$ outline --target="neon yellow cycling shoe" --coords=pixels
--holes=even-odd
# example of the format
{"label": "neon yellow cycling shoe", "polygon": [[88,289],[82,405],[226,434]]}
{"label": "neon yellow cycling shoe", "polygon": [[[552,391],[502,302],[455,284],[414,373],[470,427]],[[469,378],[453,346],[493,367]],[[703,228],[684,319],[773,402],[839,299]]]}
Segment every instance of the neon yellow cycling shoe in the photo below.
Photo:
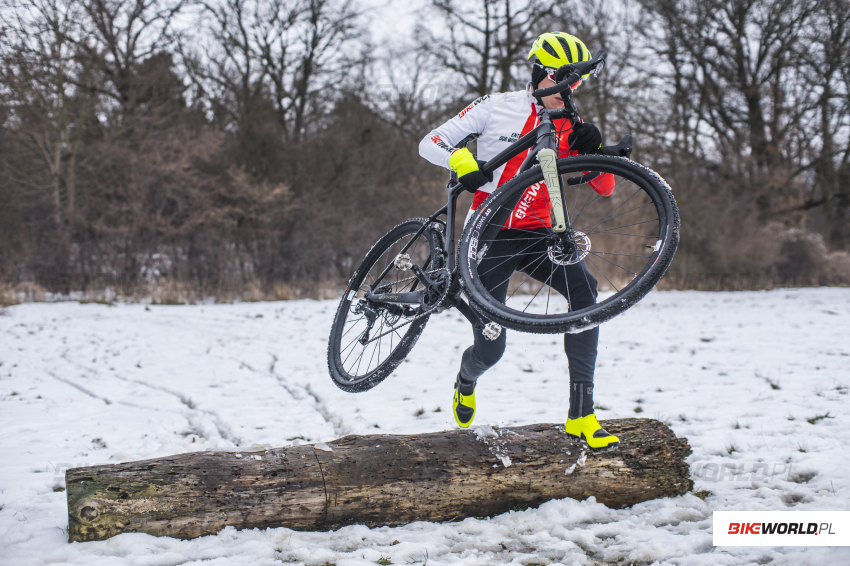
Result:
{"label": "neon yellow cycling shoe", "polygon": [[595,414],[592,413],[586,416],[575,419],[568,418],[565,425],[565,430],[567,435],[577,440],[583,440],[593,452],[599,452],[617,449],[619,445],[619,440],[617,436],[612,435],[603,429],[596,418]]}
{"label": "neon yellow cycling shoe", "polygon": [[461,394],[459,386],[460,376],[459,376],[455,383],[455,390],[453,400],[453,411],[455,419],[459,427],[463,428],[467,428],[472,424],[476,409],[475,393],[468,395]]}

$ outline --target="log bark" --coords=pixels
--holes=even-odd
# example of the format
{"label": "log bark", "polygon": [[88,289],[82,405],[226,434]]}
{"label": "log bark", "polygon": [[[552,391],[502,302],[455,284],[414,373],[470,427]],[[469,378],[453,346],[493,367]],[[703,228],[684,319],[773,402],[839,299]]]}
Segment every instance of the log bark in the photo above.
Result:
{"label": "log bark", "polygon": [[142,461],[71,469],[66,472],[70,541],[103,540],[125,531],[187,539],[215,533],[230,524],[238,529],[282,526],[297,530],[329,530],[352,524],[397,526],[415,521],[450,521],[472,516],[491,516],[514,509],[536,506],[548,500],[569,497],[582,500],[590,496],[614,509],[657,498],[684,494],[693,487],[684,458],[692,452],[686,440],[678,438],[663,424],[650,418],[602,421],[605,428],[621,438],[620,450],[596,455],[565,435],[562,424],[542,424],[502,428],[481,427],[416,435],[388,435],[348,436],[324,445],[304,445],[250,453],[200,452]]}

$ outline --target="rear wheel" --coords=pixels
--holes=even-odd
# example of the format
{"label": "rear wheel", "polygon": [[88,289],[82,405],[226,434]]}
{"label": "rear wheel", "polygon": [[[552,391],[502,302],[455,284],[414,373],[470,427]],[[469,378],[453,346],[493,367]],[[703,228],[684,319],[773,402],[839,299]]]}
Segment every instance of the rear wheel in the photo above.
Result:
{"label": "rear wheel", "polygon": [[[503,185],[482,204],[467,224],[461,237],[458,258],[461,281],[470,300],[484,315],[506,327],[522,331],[541,333],[580,332],[606,321],[628,309],[646,295],[660,279],[672,260],[679,240],[679,213],[669,186],[654,172],[625,158],[605,156],[583,156],[559,159],[558,168],[564,189],[563,202],[572,228],[565,234],[555,234],[548,218],[537,218],[533,207],[516,207],[526,193],[546,192],[541,168],[534,167]],[[603,180],[614,185],[611,196],[603,197],[593,189]],[[532,219],[538,226],[528,226]]]}
{"label": "rear wheel", "polygon": [[[439,299],[433,292],[428,293],[413,272],[413,265],[419,266],[430,277],[448,280],[448,274],[444,267],[442,234],[437,228],[429,227],[416,238],[402,258],[400,253],[427,220],[423,219],[410,219],[393,228],[374,245],[352,277],[339,305],[331,331],[328,349],[328,363],[331,377],[337,386],[348,392],[358,392],[370,389],[385,379],[401,363],[417,341],[428,319],[430,310]],[[403,293],[415,293],[422,296],[418,302],[404,304],[383,302],[374,298],[383,295],[397,295]],[[386,269],[386,274],[376,286],[376,281]]]}

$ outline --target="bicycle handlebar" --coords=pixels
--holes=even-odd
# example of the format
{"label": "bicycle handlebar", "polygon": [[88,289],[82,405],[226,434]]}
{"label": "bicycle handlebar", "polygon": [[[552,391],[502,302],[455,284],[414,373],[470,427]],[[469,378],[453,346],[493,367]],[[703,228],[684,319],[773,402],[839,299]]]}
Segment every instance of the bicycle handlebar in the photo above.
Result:
{"label": "bicycle handlebar", "polygon": [[[592,60],[584,62],[562,66],[557,74],[570,74],[566,79],[551,87],[534,90],[533,96],[540,98],[568,90],[585,74],[593,73],[595,77],[604,65],[607,57],[607,51],[599,50]],[[513,145],[505,149],[481,167],[482,173],[490,173],[503,164],[518,151],[523,151],[532,147],[538,136],[545,132],[541,130],[546,128],[545,124],[541,124],[521,138]],[[552,109],[544,111],[551,120],[573,117],[575,110],[574,105],[572,108]],[[469,142],[478,137],[478,134],[470,134],[455,147],[465,147]]]}
{"label": "bicycle handlebar", "polygon": [[600,71],[602,66],[604,66],[607,55],[607,51],[599,49],[594,58],[588,61],[563,66],[558,70],[558,74],[568,73],[567,78],[553,86],[542,89],[538,89],[533,92],[534,97],[541,98],[562,92],[570,88],[574,84],[580,80],[582,76],[597,70],[598,66]]}

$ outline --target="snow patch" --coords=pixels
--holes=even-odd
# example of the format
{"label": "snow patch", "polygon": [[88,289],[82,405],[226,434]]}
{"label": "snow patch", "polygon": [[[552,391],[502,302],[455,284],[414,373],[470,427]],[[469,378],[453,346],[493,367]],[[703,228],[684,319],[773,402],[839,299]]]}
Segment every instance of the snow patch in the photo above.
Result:
{"label": "snow patch", "polygon": [[[569,475],[573,473],[576,467],[583,467],[586,462],[586,452],[582,449],[579,456],[576,461],[576,462],[569,466],[565,470],[565,475]],[[567,454],[570,454],[570,451],[566,451]]]}
{"label": "snow patch", "polygon": [[584,450],[582,449],[580,454],[576,462],[576,463],[579,467],[583,467],[585,465],[586,461],[586,456],[587,456]]}
{"label": "snow patch", "polygon": [[[355,396],[337,389],[326,373],[327,332],[339,301],[298,301],[190,306],[27,304],[10,307],[0,319],[0,431],[0,452],[5,458],[0,468],[2,564],[25,566],[48,563],[119,566],[212,563],[233,566],[271,566],[283,563],[373,565],[383,557],[396,564],[467,565],[538,563],[648,563],[687,566],[739,566],[758,563],[850,565],[850,547],[727,547],[722,554],[711,546],[712,511],[745,509],[830,511],[850,509],[850,451],[844,449],[850,413],[850,289],[822,288],[760,292],[711,293],[654,291],[623,316],[606,323],[600,346],[609,352],[597,364],[595,397],[611,419],[634,417],[635,399],[642,399],[643,414],[668,422],[678,437],[686,437],[694,452],[687,460],[697,493],[645,502],[626,509],[610,509],[591,498],[554,500],[523,512],[447,523],[418,522],[395,528],[353,525],[329,532],[301,532],[279,527],[238,531],[229,526],[218,534],[185,541],[130,532],[102,542],[69,544],[62,530],[67,525],[67,492],[55,492],[67,468],[142,460],[192,452],[215,451],[266,459],[261,446],[285,447],[354,434],[419,434],[453,429],[451,410],[414,416],[414,406],[445,407],[460,353],[469,342],[469,323],[454,310],[432,317],[407,362],[378,387]],[[475,435],[491,450],[494,475],[507,457],[510,432],[497,426],[563,422],[568,400],[565,357],[552,336],[512,333],[502,361],[486,377],[486,400],[479,405],[476,420],[493,424]],[[541,365],[533,380],[516,380],[516,372],[534,359]],[[100,439],[109,449],[92,449],[93,439]]]}
{"label": "snow patch", "polygon": [[479,425],[473,429],[479,441],[488,437],[499,437],[498,431],[494,430],[491,425]]}

